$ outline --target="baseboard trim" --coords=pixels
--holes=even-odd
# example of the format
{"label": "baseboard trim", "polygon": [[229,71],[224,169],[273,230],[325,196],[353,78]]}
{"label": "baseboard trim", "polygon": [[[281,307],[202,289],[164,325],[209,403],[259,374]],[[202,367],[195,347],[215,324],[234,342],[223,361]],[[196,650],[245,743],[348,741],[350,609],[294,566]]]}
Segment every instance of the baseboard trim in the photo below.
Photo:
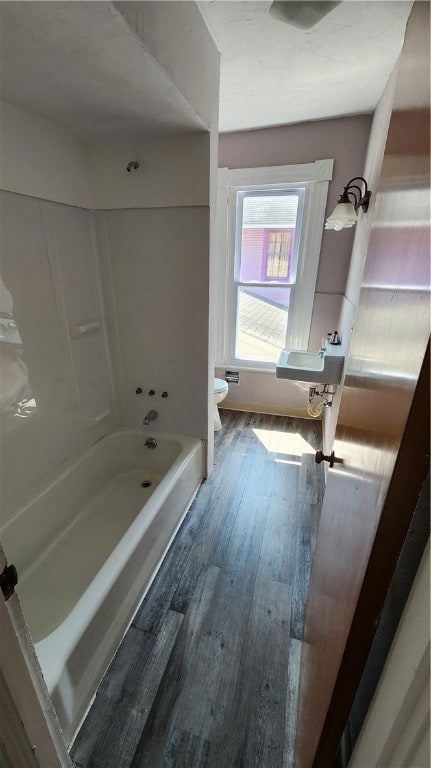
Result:
{"label": "baseboard trim", "polygon": [[[270,415],[291,416],[289,417],[312,419],[307,412],[306,408],[295,408],[274,404],[265,404],[253,402],[241,401],[233,401],[225,400],[218,407],[222,409],[258,413]],[[312,420],[321,421],[321,417]]]}

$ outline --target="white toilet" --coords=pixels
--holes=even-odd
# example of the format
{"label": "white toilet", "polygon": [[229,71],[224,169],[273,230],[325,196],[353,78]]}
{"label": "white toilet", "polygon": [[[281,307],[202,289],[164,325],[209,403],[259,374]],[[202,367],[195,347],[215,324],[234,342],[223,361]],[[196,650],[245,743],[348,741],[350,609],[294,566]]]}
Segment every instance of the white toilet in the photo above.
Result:
{"label": "white toilet", "polygon": [[225,380],[218,378],[214,378],[214,431],[217,431],[221,429],[221,424],[219,412],[217,407],[220,402],[224,400],[227,395],[228,391],[228,384]]}

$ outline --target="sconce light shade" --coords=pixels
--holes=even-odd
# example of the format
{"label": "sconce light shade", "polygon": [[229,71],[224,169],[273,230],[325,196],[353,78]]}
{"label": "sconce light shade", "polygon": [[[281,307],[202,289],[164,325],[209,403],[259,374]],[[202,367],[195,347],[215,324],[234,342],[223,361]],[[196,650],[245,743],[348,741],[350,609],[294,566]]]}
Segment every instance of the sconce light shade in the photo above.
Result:
{"label": "sconce light shade", "polygon": [[[372,193],[368,189],[366,180],[362,177],[353,177],[345,187],[336,207],[331,215],[327,220],[325,225],[325,229],[332,229],[337,231],[354,226],[358,220],[357,212],[361,207],[364,212],[367,212],[370,198]],[[364,186],[364,192],[357,184],[353,184],[354,181],[360,181]]]}
{"label": "sconce light shade", "polygon": [[327,220],[325,225],[325,229],[331,229],[339,231],[345,228],[349,228],[355,225],[358,219],[353,203],[349,201],[342,203],[338,203],[332,214]]}

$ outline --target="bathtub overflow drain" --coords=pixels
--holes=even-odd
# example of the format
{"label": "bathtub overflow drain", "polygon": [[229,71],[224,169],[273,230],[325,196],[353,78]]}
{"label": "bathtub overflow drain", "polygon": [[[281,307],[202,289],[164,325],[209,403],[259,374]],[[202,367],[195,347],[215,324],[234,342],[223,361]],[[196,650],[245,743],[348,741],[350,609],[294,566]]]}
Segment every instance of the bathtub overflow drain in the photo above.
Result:
{"label": "bathtub overflow drain", "polygon": [[145,488],[150,487],[152,484],[153,483],[149,480],[145,480],[141,482],[141,486]]}

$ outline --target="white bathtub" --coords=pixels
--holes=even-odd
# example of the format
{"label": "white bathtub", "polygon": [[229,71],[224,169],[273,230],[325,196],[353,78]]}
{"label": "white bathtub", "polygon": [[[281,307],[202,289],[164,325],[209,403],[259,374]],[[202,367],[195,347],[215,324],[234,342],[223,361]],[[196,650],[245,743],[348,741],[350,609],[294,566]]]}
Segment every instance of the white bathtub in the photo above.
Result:
{"label": "white bathtub", "polygon": [[[172,435],[160,435],[140,429],[124,429],[103,438],[31,503],[19,512],[3,529],[2,539],[9,561],[16,565],[19,577],[17,590],[33,639],[45,679],[66,738],[70,742],[112,657],[177,530],[203,477],[203,448],[200,440]],[[145,441],[150,434],[159,442],[155,449],[146,448]],[[151,487],[143,488],[142,481],[151,481]]]}

